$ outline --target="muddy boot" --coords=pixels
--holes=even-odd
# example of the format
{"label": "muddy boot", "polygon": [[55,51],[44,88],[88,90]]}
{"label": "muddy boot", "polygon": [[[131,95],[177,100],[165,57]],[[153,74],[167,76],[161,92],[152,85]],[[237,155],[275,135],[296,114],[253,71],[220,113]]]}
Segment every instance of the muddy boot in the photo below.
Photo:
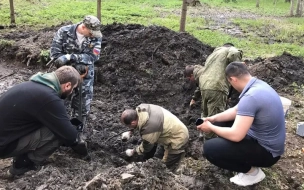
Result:
{"label": "muddy boot", "polygon": [[181,168],[180,169],[181,162],[184,158],[185,156],[185,152],[181,152],[183,153],[173,154],[168,154],[167,158],[165,163],[168,169],[172,172],[176,174],[177,171],[180,172]]}
{"label": "muddy boot", "polygon": [[24,154],[13,158],[13,163],[10,167],[10,168],[7,173],[9,175],[13,177],[13,176],[18,175],[22,175],[27,172],[33,170],[38,171],[42,168],[41,167],[40,165],[37,165],[28,158],[27,154]]}

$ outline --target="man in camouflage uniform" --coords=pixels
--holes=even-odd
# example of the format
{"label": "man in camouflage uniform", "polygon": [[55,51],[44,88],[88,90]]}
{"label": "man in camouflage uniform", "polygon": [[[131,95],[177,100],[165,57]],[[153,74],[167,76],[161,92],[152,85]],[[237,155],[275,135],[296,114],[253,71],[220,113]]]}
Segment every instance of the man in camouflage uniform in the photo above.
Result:
{"label": "man in camouflage uniform", "polygon": [[[142,155],[149,154],[156,144],[158,145],[156,152],[154,156],[163,160],[167,167],[173,171],[175,171],[178,167],[180,162],[183,158],[185,154],[185,148],[189,138],[189,134],[187,128],[177,117],[167,110],[159,106],[151,104],[140,104],[135,110],[131,109],[128,109],[123,112],[121,116],[121,122],[132,130],[138,130],[143,140],[141,144],[135,148],[126,150],[126,155],[131,156],[135,153]],[[131,133],[133,132],[129,131],[122,134],[122,139],[130,139]]]}
{"label": "man in camouflage uniform", "polygon": [[[242,57],[242,51],[235,48],[232,44],[228,43],[220,47],[216,48],[213,52],[207,59],[204,67],[200,65],[191,66],[187,66],[185,70],[185,76],[191,80],[197,83],[199,88],[195,92],[190,103],[190,107],[202,96],[201,106],[202,112],[200,117],[207,117],[223,112],[226,108],[227,100],[230,86],[225,76],[225,69],[230,62],[237,61],[241,61]],[[214,133],[205,134],[205,140],[215,137]],[[199,135],[202,137],[202,134]]]}
{"label": "man in camouflage uniform", "polygon": [[[82,89],[82,108],[84,108],[82,111],[83,123],[85,123],[86,117],[89,113],[90,109],[90,104],[92,100],[93,96],[94,68],[94,63],[100,58],[101,42],[102,35],[100,30],[101,26],[100,21],[95,16],[87,15],[82,22],[72,25],[64,26],[59,29],[54,38],[52,43],[50,52],[51,56],[51,59],[56,59],[54,63],[57,68],[66,65],[71,65],[75,67],[80,73],[86,73],[86,74],[83,80]],[[78,97],[73,96],[72,101],[72,109],[77,110],[80,104]]]}

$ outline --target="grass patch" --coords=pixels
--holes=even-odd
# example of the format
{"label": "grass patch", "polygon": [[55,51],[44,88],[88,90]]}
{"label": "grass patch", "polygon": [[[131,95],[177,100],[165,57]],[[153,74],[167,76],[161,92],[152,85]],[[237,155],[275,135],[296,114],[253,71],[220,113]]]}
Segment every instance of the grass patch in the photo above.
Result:
{"label": "grass patch", "polygon": [[[256,35],[261,36],[260,41],[263,42],[264,40],[263,38],[273,39],[274,41],[286,43],[292,43],[300,46],[304,44],[303,34],[304,32],[304,23],[302,18],[294,18],[290,19],[257,19],[253,20],[239,19],[235,19],[233,22],[239,26],[243,31],[247,33],[254,32]],[[248,35],[249,37],[254,35]]]}
{"label": "grass patch", "polygon": [[13,45],[14,43],[14,41],[10,40],[0,39],[0,48],[1,46],[4,47],[8,47]]}
{"label": "grass patch", "polygon": [[205,3],[211,6],[216,7],[228,8],[232,9],[245,11],[250,12],[254,12],[252,13],[270,16],[285,16],[289,14],[290,4],[282,0],[277,0],[277,2],[274,6],[273,1],[274,0],[260,0],[260,6],[258,9],[256,6],[256,0],[245,0],[247,1],[241,0],[236,0],[236,2],[234,2],[230,0],[230,2],[226,2],[223,0],[201,0],[202,3]]}
{"label": "grass patch", "polygon": [[202,41],[215,47],[223,44],[227,42],[231,42],[232,43],[237,47],[243,50],[244,54],[244,57],[248,58],[265,57],[272,57],[276,55],[280,55],[285,51],[297,56],[304,56],[304,47],[295,44],[287,43],[276,43],[269,45],[261,42],[244,39],[240,39],[217,31],[205,30],[192,30],[191,33],[197,38]]}
{"label": "grass patch", "polygon": [[[74,23],[81,21],[85,15],[91,14],[96,16],[96,0],[91,0],[87,1],[81,0],[65,0],[64,2],[60,0],[19,0],[14,0],[17,25],[30,25],[49,26],[60,23],[64,21],[71,21]],[[157,0],[152,0],[148,1],[144,0],[137,1],[125,0],[118,0],[114,1],[110,0],[104,0],[102,3],[102,23],[107,24],[115,22],[126,23],[146,23],[153,18],[157,17],[158,13],[154,11],[155,7],[161,7],[164,12],[167,9],[174,9],[181,6],[182,1],[175,1],[171,0],[167,1]],[[0,8],[0,17],[4,25],[9,25],[10,23],[9,1],[4,0],[0,0],[1,5]]]}

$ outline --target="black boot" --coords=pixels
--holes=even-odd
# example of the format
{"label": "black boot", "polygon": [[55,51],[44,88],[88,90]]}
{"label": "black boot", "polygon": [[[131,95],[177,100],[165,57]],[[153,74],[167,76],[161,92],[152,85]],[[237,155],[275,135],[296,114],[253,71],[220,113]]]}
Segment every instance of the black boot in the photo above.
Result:
{"label": "black boot", "polygon": [[13,158],[13,163],[10,168],[8,172],[9,174],[13,176],[16,175],[22,175],[27,172],[31,170],[39,170],[41,167],[37,165],[28,158],[27,154],[24,154]]}

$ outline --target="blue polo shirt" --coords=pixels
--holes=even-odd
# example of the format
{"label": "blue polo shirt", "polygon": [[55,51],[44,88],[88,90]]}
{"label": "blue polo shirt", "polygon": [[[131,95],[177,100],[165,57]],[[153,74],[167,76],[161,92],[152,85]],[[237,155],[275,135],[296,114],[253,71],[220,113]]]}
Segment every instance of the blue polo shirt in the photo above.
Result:
{"label": "blue polo shirt", "polygon": [[237,115],[254,117],[252,125],[247,133],[250,136],[258,141],[258,143],[271,153],[275,157],[282,155],[284,152],[284,146],[286,134],[285,133],[285,120],[284,116],[283,107],[279,96],[274,89],[264,82],[254,77],[252,78],[243,90],[240,96],[239,95],[240,100],[238,104],[237,111]]}

